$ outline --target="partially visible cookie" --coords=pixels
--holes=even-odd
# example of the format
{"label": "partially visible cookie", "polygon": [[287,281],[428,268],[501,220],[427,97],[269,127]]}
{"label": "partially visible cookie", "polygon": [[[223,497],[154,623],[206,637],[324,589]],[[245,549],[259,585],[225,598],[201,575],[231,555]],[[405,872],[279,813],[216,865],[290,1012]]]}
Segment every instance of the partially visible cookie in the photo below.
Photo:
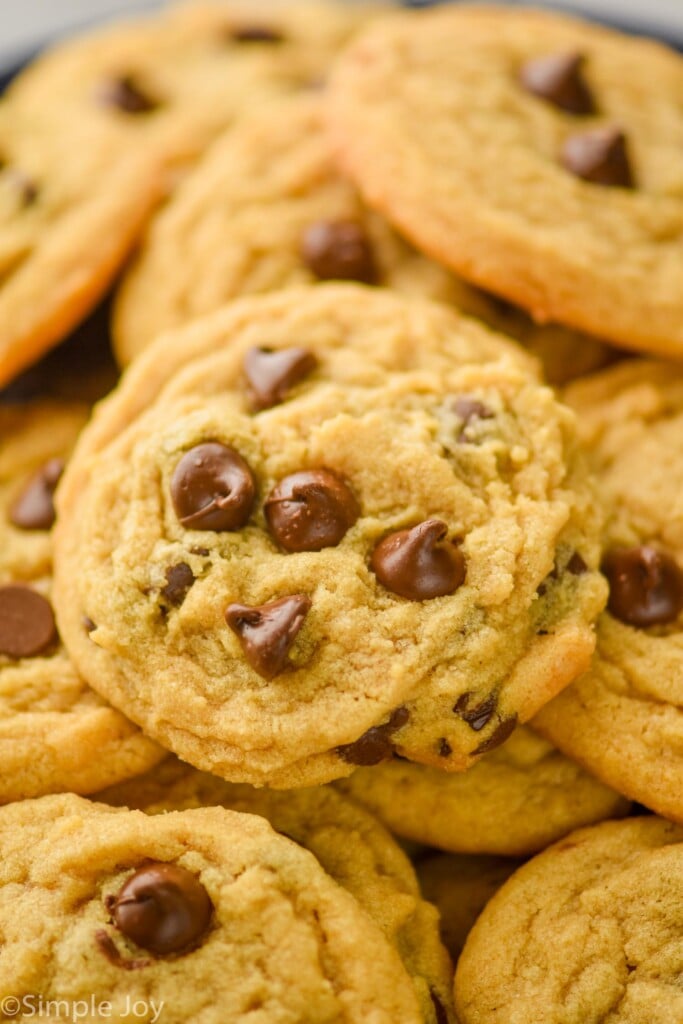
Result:
{"label": "partially visible cookie", "polygon": [[0,406],[0,764],[0,803],[65,790],[87,793],[145,770],[163,757],[162,750],[90,689],[78,674],[57,635],[51,601],[51,528],[54,512],[51,498],[66,457],[88,416],[86,407],[46,402],[21,406]]}
{"label": "partially visible cookie", "polygon": [[456,965],[468,935],[481,912],[494,894],[517,868],[520,862],[512,858],[445,854],[437,854],[418,859],[416,869],[424,897],[436,906],[439,911],[443,941]]}
{"label": "partially visible cookie", "polygon": [[627,347],[680,359],[683,355],[683,164],[682,57],[661,45],[554,13],[501,6],[457,4],[378,20],[351,45],[339,62],[333,83],[331,115],[341,164],[360,187],[364,197],[424,251],[474,283],[523,306],[540,322],[555,321],[595,334],[603,333]]}
{"label": "partially visible cookie", "polygon": [[666,363],[630,361],[578,384],[567,391],[567,398],[577,411],[581,433],[599,478],[600,491],[609,511],[606,530],[604,568],[612,590],[607,608],[598,622],[598,646],[590,671],[539,715],[537,725],[554,743],[610,785],[661,814],[683,822],[683,370]]}
{"label": "partially visible cookie", "polygon": [[331,279],[348,279],[390,287],[404,293],[444,301],[521,341],[542,360],[547,380],[555,384],[604,366],[612,350],[596,340],[558,327],[537,327],[522,312],[491,298],[417,252],[397,235],[383,218],[366,207],[353,186],[336,172],[324,121],[324,101],[320,96],[303,94],[274,103],[253,114],[219,140],[193,172],[174,193],[168,205],[151,222],[138,255],[119,290],[114,314],[114,336],[117,358],[123,366],[166,329],[181,326],[197,316],[212,312],[234,297]]}
{"label": "partially visible cookie", "polygon": [[680,986],[683,958],[680,936],[683,925],[683,829],[662,819],[641,817],[578,831],[521,867],[490,901],[470,933],[458,965],[455,982],[456,1007],[461,1024],[581,1024],[588,1021],[615,1024],[666,1024],[683,1019],[683,993]]}
{"label": "partially visible cookie", "polygon": [[330,787],[313,787],[285,792],[235,785],[196,770],[171,757],[146,775],[98,793],[97,800],[156,814],[195,807],[222,806],[232,810],[266,817],[274,829],[308,849],[332,878],[351,893],[397,949],[414,984],[425,1022],[446,1024],[452,1013],[452,969],[439,939],[438,918],[432,907],[419,898],[419,888],[411,864],[392,838],[372,815]]}
{"label": "partially visible cookie", "polygon": [[94,125],[73,120],[57,129],[48,103],[36,111],[22,111],[8,101],[0,102],[0,388],[61,340],[86,316],[106,291],[132,247],[159,194],[159,175],[155,162],[131,148],[114,146],[109,136]]}
{"label": "partially visible cookie", "polygon": [[454,853],[475,853],[521,856],[537,852],[574,829],[628,813],[629,802],[588,774],[529,728],[519,727],[499,750],[493,750],[465,773],[455,774],[397,759],[369,768],[360,768],[337,786],[374,812],[390,830],[408,839]]}
{"label": "partially visible cookie", "polygon": [[21,1012],[27,992],[44,1001],[59,999],[74,1003],[87,997],[97,1007],[106,1002],[112,1019],[130,1018],[131,1006],[143,1006],[148,1021],[161,1014],[168,1024],[266,1021],[270,1024],[362,1024],[422,1024],[414,990],[395,950],[354,898],[329,878],[311,854],[274,831],[263,818],[214,807],[150,816],[138,811],[114,809],[69,795],[16,803],[0,810],[0,931],[3,936],[0,993],[8,1006],[13,996]]}
{"label": "partially visible cookie", "polygon": [[[227,779],[292,787],[340,777],[399,753],[446,770],[461,770],[509,737],[512,731],[588,665],[594,642],[592,623],[604,600],[604,583],[596,571],[600,515],[575,442],[573,418],[530,373],[522,353],[503,338],[441,306],[355,285],[324,285],[245,299],[170,336],[144,352],[86,431],[60,489],[57,568],[60,626],[79,667],[99,690],[180,756]],[[79,624],[85,614],[97,625],[87,638]]]}

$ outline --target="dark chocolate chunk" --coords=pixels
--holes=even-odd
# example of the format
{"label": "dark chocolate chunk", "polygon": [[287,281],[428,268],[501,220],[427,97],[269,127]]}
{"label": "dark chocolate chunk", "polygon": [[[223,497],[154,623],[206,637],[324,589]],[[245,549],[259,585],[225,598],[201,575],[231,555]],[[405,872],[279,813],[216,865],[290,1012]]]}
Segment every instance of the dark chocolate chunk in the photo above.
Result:
{"label": "dark chocolate chunk", "polygon": [[280,30],[263,24],[259,25],[255,24],[251,25],[245,25],[233,27],[230,31],[230,39],[239,43],[255,43],[278,44],[284,42],[286,37]]}
{"label": "dark chocolate chunk", "polygon": [[109,899],[106,904],[119,931],[138,946],[158,956],[184,952],[198,943],[209,929],[213,909],[211,901],[204,887],[194,874],[177,865],[165,863],[151,863],[137,870],[124,884],[117,896]]}
{"label": "dark chocolate chunk", "polygon": [[10,508],[9,517],[13,525],[26,530],[49,530],[55,522],[55,511],[53,501],[54,492],[64,469],[64,461],[58,458],[54,458],[45,463],[28,481]]}
{"label": "dark chocolate chunk", "polygon": [[104,929],[100,929],[95,932],[95,939],[97,946],[110,963],[114,966],[126,970],[136,970],[150,966],[151,960],[133,959],[125,959],[117,948],[109,934]]}
{"label": "dark chocolate chunk", "polygon": [[276,350],[255,347],[248,350],[244,360],[244,368],[247,381],[250,401],[253,409],[259,411],[276,405],[284,401],[292,387],[316,368],[318,360],[309,350],[299,347],[294,347]]}
{"label": "dark chocolate chunk", "polygon": [[611,126],[590,129],[569,136],[565,141],[561,156],[563,166],[575,176],[592,183],[608,187],[634,188],[634,178],[630,163],[625,135],[620,129]]}
{"label": "dark chocolate chunk", "polygon": [[11,584],[0,587],[0,653],[15,659],[35,656],[42,653],[54,643],[57,637],[56,625],[52,608],[49,601],[31,587],[21,584]]}
{"label": "dark chocolate chunk", "polygon": [[167,583],[160,592],[162,597],[170,604],[174,606],[180,606],[183,602],[189,590],[195,581],[195,577],[189,565],[185,562],[181,562],[168,568],[165,574]]}
{"label": "dark chocolate chunk", "polygon": [[207,442],[190,449],[182,458],[176,467],[171,484],[171,491],[174,508],[182,525],[189,529],[220,531],[234,531],[245,525],[251,512],[256,490],[254,478],[247,463],[234,448],[215,442]]}
{"label": "dark chocolate chunk", "polygon": [[281,598],[256,607],[237,604],[229,605],[225,613],[226,622],[239,639],[247,661],[256,672],[266,679],[272,679],[289,666],[289,652],[311,607],[311,601],[308,596],[299,594]]}
{"label": "dark chocolate chunk", "polygon": [[483,754],[492,750],[503,744],[510,736],[517,726],[518,718],[516,714],[506,718],[501,719],[499,723],[489,737],[485,739],[471,752],[473,756]]}
{"label": "dark chocolate chunk", "polygon": [[568,562],[566,568],[569,573],[576,576],[583,575],[588,571],[588,567],[582,556],[578,552],[574,552]]}
{"label": "dark chocolate chunk", "polygon": [[311,224],[304,232],[301,242],[301,252],[303,260],[316,277],[321,280],[351,280],[369,284],[376,283],[378,275],[371,243],[361,225],[354,221],[341,221],[321,221]]}
{"label": "dark chocolate chunk", "polygon": [[107,80],[102,83],[98,91],[98,98],[102,104],[113,107],[125,113],[133,115],[145,114],[155,110],[160,106],[159,102],[146,91],[132,75],[124,75]]}
{"label": "dark chocolate chunk", "polygon": [[440,738],[438,746],[438,752],[439,756],[445,758],[449,757],[452,753],[452,748],[450,744],[446,738]]}
{"label": "dark chocolate chunk", "polygon": [[414,527],[391,534],[378,543],[372,555],[370,564],[380,583],[389,590],[407,599],[419,601],[453,593],[463,584],[466,573],[465,558],[454,542],[445,540],[448,530],[447,524],[439,520],[429,519]]}
{"label": "dark chocolate chunk", "polygon": [[497,705],[497,697],[495,693],[491,694],[477,705],[470,707],[471,693],[468,692],[460,696],[453,709],[475,732],[481,731],[488,723],[495,713]]}
{"label": "dark chocolate chunk", "polygon": [[338,747],[337,752],[342,759],[348,763],[358,766],[372,766],[392,758],[394,751],[392,735],[409,721],[410,714],[407,708],[399,706],[391,715],[387,722],[371,728],[355,741]]}
{"label": "dark chocolate chunk", "polygon": [[595,112],[594,99],[582,73],[583,58],[581,54],[569,52],[542,56],[528,61],[520,70],[520,80],[525,89],[534,95],[547,101],[562,110],[575,115],[588,115]]}
{"label": "dark chocolate chunk", "polygon": [[282,548],[289,552],[318,551],[326,547],[338,545],[361,512],[356,498],[342,477],[330,470],[324,468],[297,472],[281,480],[271,492],[264,504],[264,512],[270,531]]}
{"label": "dark chocolate chunk", "polygon": [[610,584],[609,612],[622,622],[638,627],[644,627],[670,623],[676,620],[683,609],[683,570],[671,556],[648,545],[628,549],[615,549],[606,555],[602,568]]}

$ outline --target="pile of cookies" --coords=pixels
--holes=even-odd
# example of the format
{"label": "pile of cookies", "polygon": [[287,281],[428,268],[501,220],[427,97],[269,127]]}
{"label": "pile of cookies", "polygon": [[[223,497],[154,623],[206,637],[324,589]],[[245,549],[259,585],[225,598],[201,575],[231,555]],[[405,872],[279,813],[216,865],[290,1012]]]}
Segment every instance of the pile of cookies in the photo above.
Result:
{"label": "pile of cookies", "polygon": [[546,11],[461,4],[419,11],[322,0],[201,0],[59,44],[21,72],[0,103],[0,995],[0,1019],[135,1020],[179,1024],[671,1024],[683,1017],[683,440],[683,60],[660,45]]}

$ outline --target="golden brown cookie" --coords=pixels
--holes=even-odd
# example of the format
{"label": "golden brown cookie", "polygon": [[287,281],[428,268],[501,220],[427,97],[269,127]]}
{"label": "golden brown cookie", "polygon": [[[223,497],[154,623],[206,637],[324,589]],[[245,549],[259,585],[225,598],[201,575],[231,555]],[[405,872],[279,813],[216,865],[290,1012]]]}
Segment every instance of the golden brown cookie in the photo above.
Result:
{"label": "golden brown cookie", "polygon": [[683,141],[683,61],[680,55],[658,44],[554,13],[505,7],[455,5],[378,20],[344,52],[333,84],[332,119],[341,164],[360,187],[364,197],[423,250],[467,279],[524,307],[540,322],[555,321],[612,339],[627,347],[677,358],[683,357],[683,163],[680,158]]}

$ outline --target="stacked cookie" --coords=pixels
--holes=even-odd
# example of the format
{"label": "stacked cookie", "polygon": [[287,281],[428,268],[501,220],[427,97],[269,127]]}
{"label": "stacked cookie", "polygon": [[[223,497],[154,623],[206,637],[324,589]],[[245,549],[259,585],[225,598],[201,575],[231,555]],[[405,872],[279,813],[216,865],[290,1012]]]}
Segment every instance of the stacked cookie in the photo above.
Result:
{"label": "stacked cookie", "polygon": [[[683,389],[681,313],[683,274],[683,61],[663,47],[554,14],[468,5],[416,12],[329,3],[197,3],[61,44],[21,74],[1,102],[3,238],[0,287],[0,527],[4,540],[0,562],[0,1013],[22,1019],[59,999],[81,1018],[181,1022],[502,1024],[673,1021],[681,1015],[681,918],[673,880],[683,851],[680,737],[683,616]],[[67,341],[114,282],[114,299]],[[113,388],[104,322],[123,376]]]}

